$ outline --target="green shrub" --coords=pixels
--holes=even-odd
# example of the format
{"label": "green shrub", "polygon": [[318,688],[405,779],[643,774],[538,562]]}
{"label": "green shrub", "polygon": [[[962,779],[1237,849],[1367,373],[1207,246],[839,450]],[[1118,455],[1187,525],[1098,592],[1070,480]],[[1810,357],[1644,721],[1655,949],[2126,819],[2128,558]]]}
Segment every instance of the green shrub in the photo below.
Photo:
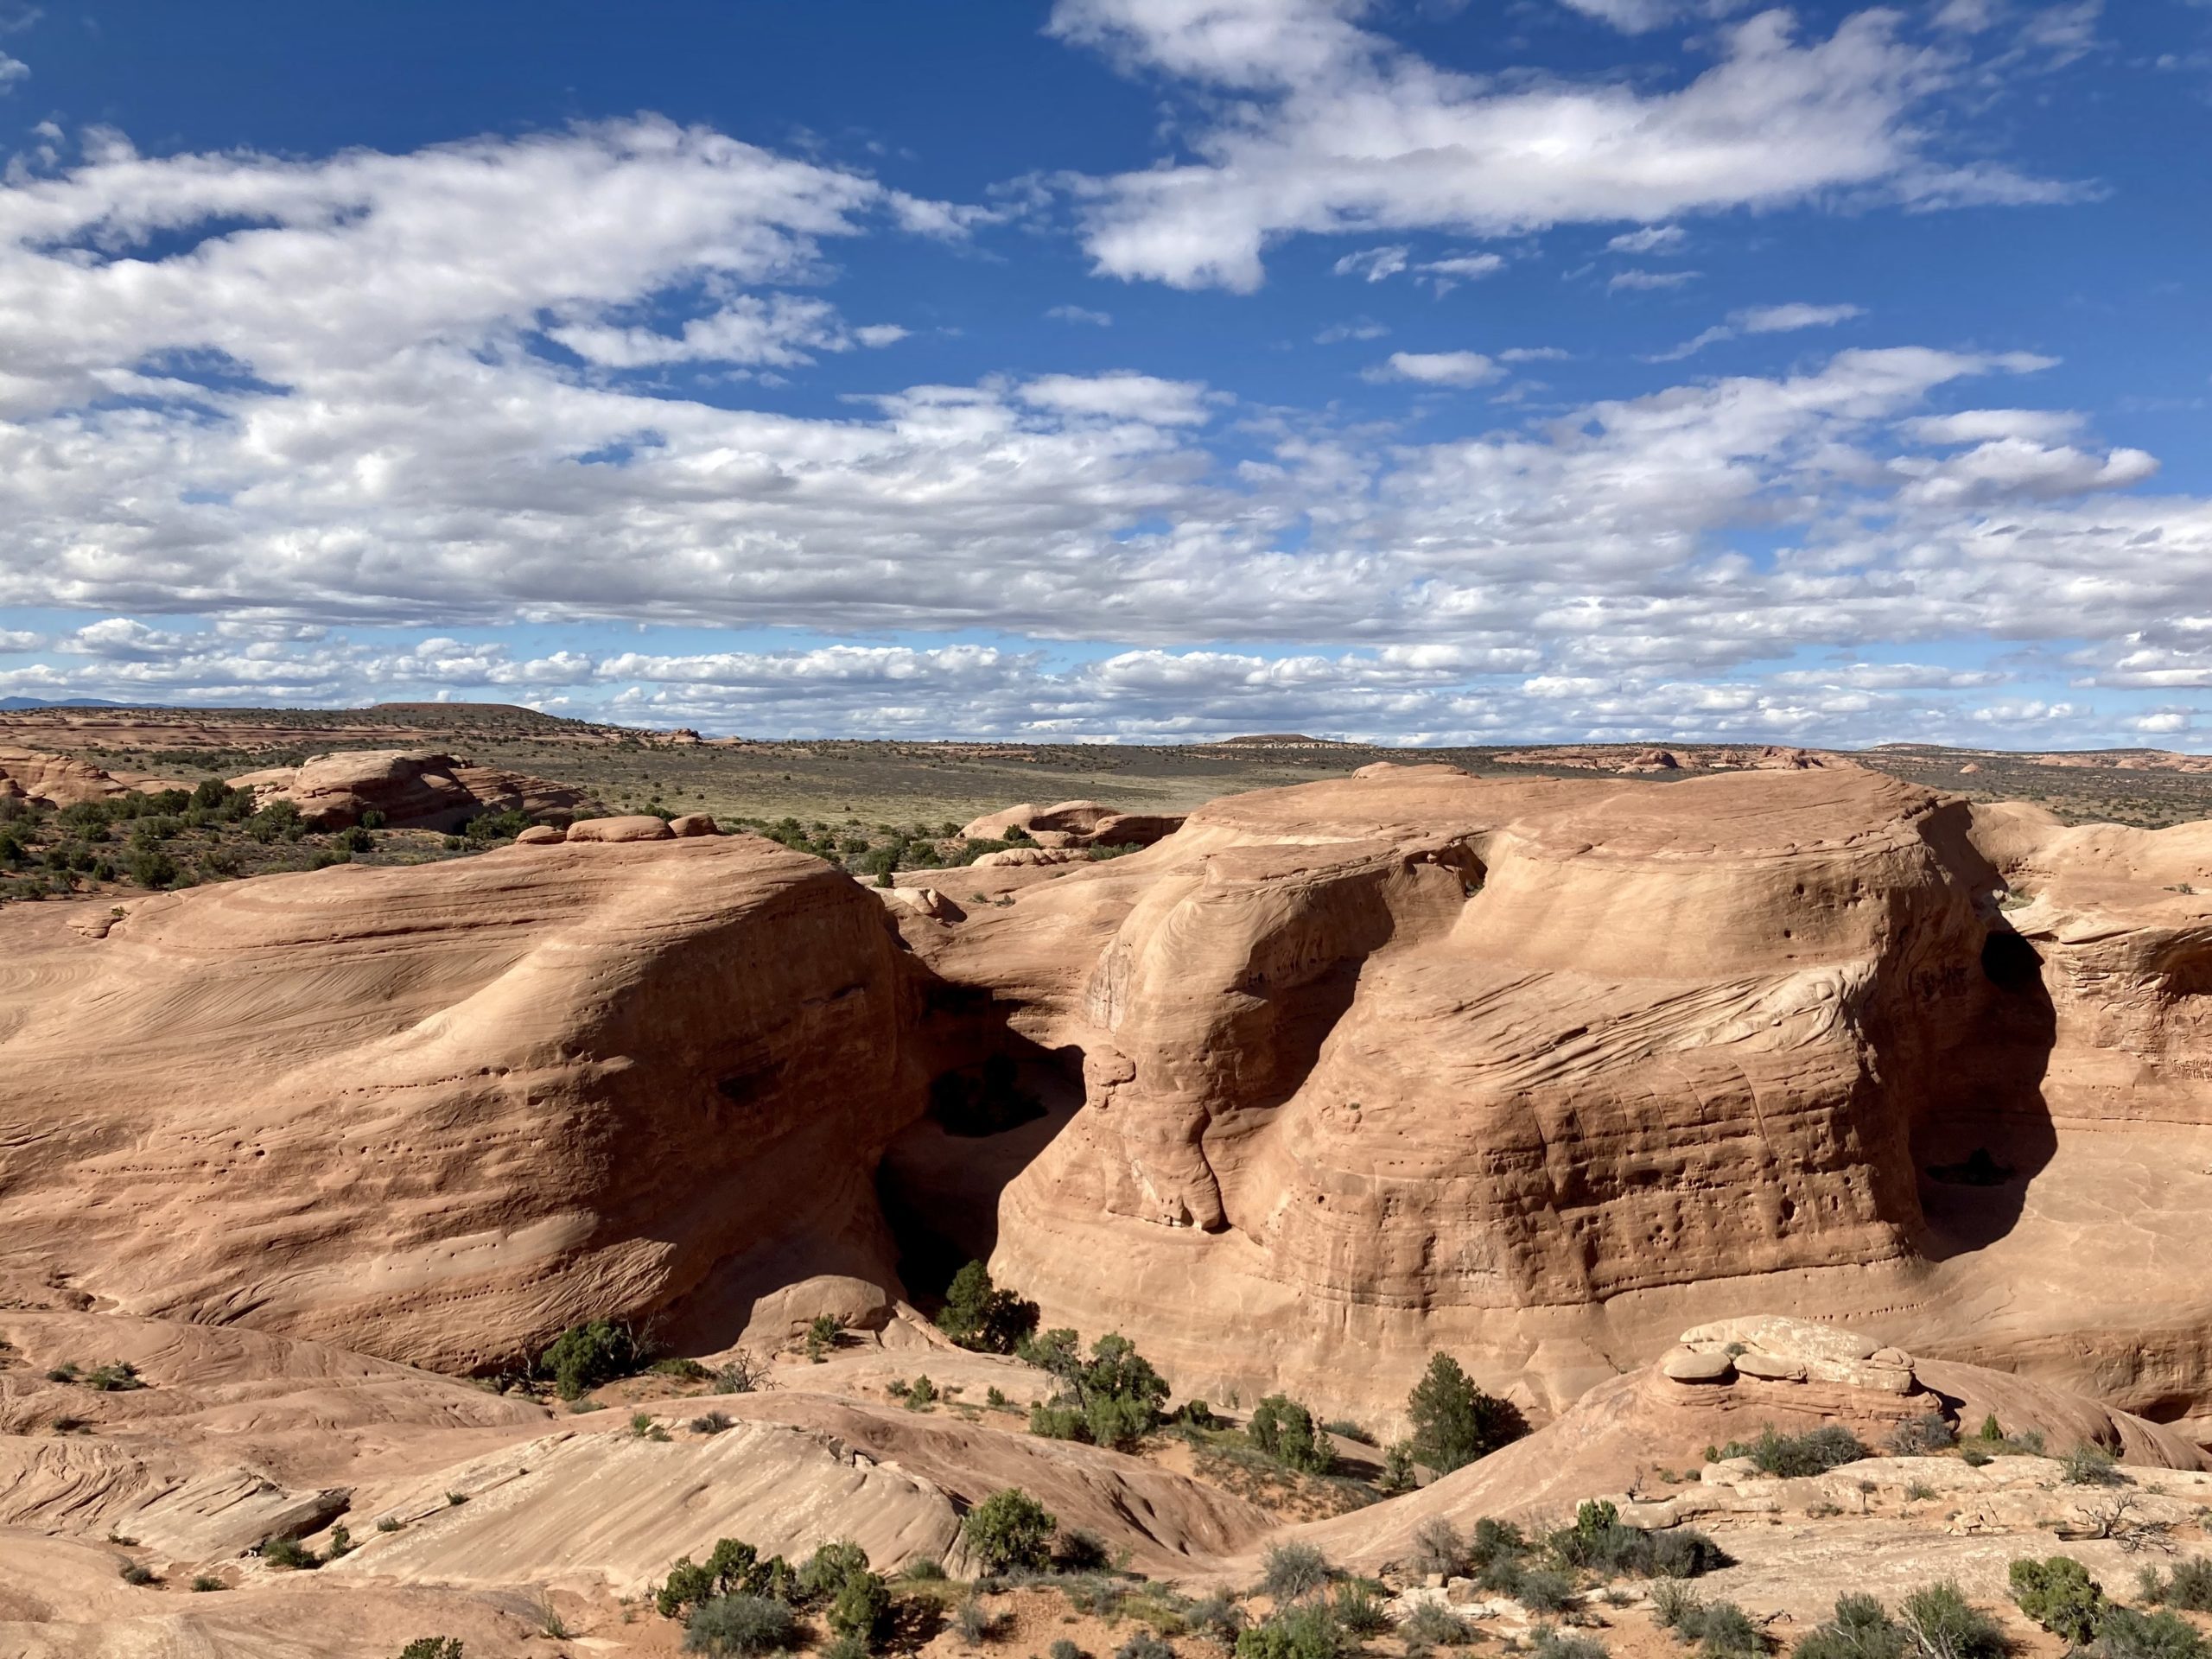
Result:
{"label": "green shrub", "polygon": [[110,1392],[136,1391],[143,1389],[148,1385],[141,1379],[135,1365],[127,1361],[118,1360],[96,1368],[82,1378],[85,1385],[97,1391]]}
{"label": "green shrub", "polygon": [[719,1596],[696,1605],[687,1620],[683,1648],[688,1652],[741,1659],[794,1646],[799,1631],[791,1607],[782,1601],[762,1596],[736,1594]]}
{"label": "green shrub", "polygon": [[2155,1570],[2146,1570],[2144,1576],[2144,1592],[2146,1600],[2182,1611],[2212,1611],[2212,1559],[2197,1558],[2176,1563],[2168,1577],[2161,1581]]}
{"label": "green shrub", "polygon": [[2164,1610],[2146,1615],[2120,1605],[2107,1611],[2094,1649],[2105,1659],[2204,1659],[2208,1645],[2194,1627],[2171,1611]]}
{"label": "green shrub", "polygon": [[1516,1600],[1532,1612],[1555,1613],[1564,1611],[1574,1599],[1573,1582],[1564,1573],[1548,1569],[1535,1569],[1523,1572],[1512,1592]]}
{"label": "green shrub", "polygon": [[865,1639],[849,1634],[836,1634],[817,1649],[817,1659],[868,1659],[872,1650],[870,1643]]}
{"label": "green shrub", "polygon": [[1032,1412],[1032,1431],[1058,1439],[1087,1439],[1096,1444],[1119,1449],[1131,1446],[1159,1421],[1160,1408],[1170,1392],[1167,1383],[1126,1338],[1111,1333],[1094,1342],[1088,1360],[1080,1354],[1077,1332],[1061,1327],[1020,1344],[1021,1358],[1052,1376],[1061,1387],[1052,1401]]}
{"label": "green shrub", "polygon": [[1297,1471],[1318,1474],[1326,1472],[1334,1462],[1332,1451],[1306,1406],[1279,1393],[1264,1397],[1254,1409],[1246,1429],[1248,1439],[1259,1450]]}
{"label": "green shrub", "polygon": [[1594,1638],[1565,1634],[1554,1627],[1544,1626],[1534,1630],[1529,1638],[1529,1650],[1535,1659],[1606,1659],[1606,1649]]}
{"label": "green shrub", "polygon": [[900,1571],[899,1577],[904,1580],[914,1582],[943,1582],[948,1576],[942,1562],[933,1558],[923,1556],[910,1560]]}
{"label": "green shrub", "polygon": [[1370,1446],[1375,1446],[1379,1444],[1374,1433],[1355,1421],[1341,1419],[1329,1421],[1321,1426],[1326,1433]]}
{"label": "green shrub", "polygon": [[1374,1588],[1366,1582],[1356,1581],[1339,1585],[1332,1602],[1331,1610],[1339,1626],[1356,1637],[1379,1635],[1390,1628],[1390,1621]]}
{"label": "green shrub", "polygon": [[794,1574],[781,1556],[762,1559],[754,1547],[741,1541],[726,1538],[719,1540],[704,1564],[694,1564],[687,1554],[672,1564],[664,1582],[653,1592],[656,1609],[664,1618],[678,1618],[685,1610],[719,1597],[782,1598],[791,1591]]}
{"label": "green shrub", "polygon": [[1923,1587],[1906,1598],[1899,1611],[1899,1620],[1926,1659],[2002,1659],[2007,1647],[2000,1627],[1986,1614],[1971,1605],[1954,1583],[1946,1582]]}
{"label": "green shrub", "polygon": [[1302,1599],[1325,1588],[1332,1575],[1332,1568],[1322,1551],[1312,1545],[1297,1541],[1272,1545],[1263,1557],[1261,1591],[1279,1604]]}
{"label": "green shrub", "polygon": [[2075,1646],[2082,1646],[2095,1638],[2108,1605],[2105,1593],[2080,1561],[2063,1555],[2043,1560],[2022,1558],[2010,1563],[2009,1583],[2014,1599],[2028,1618]]}
{"label": "green shrub", "polygon": [[1421,1522],[1413,1535],[1412,1569],[1423,1575],[1440,1575],[1447,1578],[1462,1574],[1468,1561],[1465,1541],[1449,1520],[1440,1516]]}
{"label": "green shrub", "polygon": [[997,1620],[978,1597],[971,1595],[960,1604],[955,1613],[954,1626],[963,1640],[972,1645],[989,1641],[996,1629]]}
{"label": "green shrub", "polygon": [[1174,1650],[1171,1645],[1154,1631],[1147,1628],[1139,1628],[1116,1651],[1115,1659],[1175,1659]]}
{"label": "green shrub", "polygon": [[721,1410],[713,1410],[690,1420],[688,1426],[693,1432],[710,1436],[724,1433],[734,1426],[734,1420]]}
{"label": "green shrub", "polygon": [[1109,1551],[1104,1542],[1089,1531],[1076,1528],[1060,1535],[1052,1553],[1052,1569],[1064,1573],[1094,1572],[1105,1568],[1109,1563]]}
{"label": "green shrub", "polygon": [[213,1575],[202,1573],[194,1577],[190,1586],[192,1592],[209,1592],[224,1591],[228,1587],[223,1580]]}
{"label": "green shrub", "polygon": [[1233,1648],[1246,1623],[1244,1615],[1233,1597],[1224,1592],[1217,1591],[1192,1603],[1185,1611],[1185,1622],[1192,1630],[1224,1648]]}
{"label": "green shrub", "polygon": [[1349,1644],[1326,1605],[1312,1602],[1282,1610],[1262,1623],[1248,1626],[1237,1636],[1235,1651],[1237,1659],[1338,1659]]}
{"label": "green shrub", "polygon": [[1733,1659],[1736,1656],[1763,1654],[1766,1645],[1763,1634],[1739,1606],[1732,1602],[1719,1600],[1703,1608],[1699,1640],[1700,1652],[1712,1659]]}
{"label": "green shrub", "polygon": [[1796,1435],[1783,1435],[1768,1424],[1754,1443],[1732,1442],[1718,1450],[1720,1458],[1748,1457],[1761,1472],[1783,1478],[1804,1478],[1820,1475],[1835,1467],[1870,1457],[1870,1451],[1847,1429],[1831,1424]]}
{"label": "green shrub", "polygon": [[124,1583],[136,1586],[144,1586],[156,1584],[160,1581],[152,1569],[140,1563],[127,1561],[119,1566],[119,1575]]}
{"label": "green shrub", "polygon": [[967,1542],[987,1572],[999,1573],[1015,1568],[1041,1569],[1046,1564],[1058,1521],[1047,1510],[1020,1488],[1009,1488],[992,1495],[970,1510],[962,1528]]}
{"label": "green shrub", "polygon": [[1466,1620],[1440,1602],[1425,1600],[1418,1603],[1400,1627],[1401,1635],[1408,1647],[1463,1646],[1474,1639],[1474,1630]]}
{"label": "green shrub", "polygon": [[1414,1491],[1416,1483],[1411,1446],[1408,1441],[1394,1441],[1386,1450],[1380,1484],[1385,1495],[1396,1495]]}
{"label": "green shrub", "polygon": [[812,1363],[825,1363],[828,1356],[841,1342],[844,1328],[843,1319],[833,1315],[825,1314],[816,1317],[811,1322],[804,1340],[804,1352]]}
{"label": "green shrub", "polygon": [[1047,1649],[1047,1659],[1089,1659],[1084,1650],[1071,1640],[1063,1637],[1055,1640]]}
{"label": "green shrub", "polygon": [[957,1273],[948,1290],[945,1306],[938,1317],[937,1325],[958,1345],[976,1351],[1010,1355],[1035,1331],[1040,1316],[1037,1305],[995,1286],[982,1262],[971,1261]]}
{"label": "green shrub", "polygon": [[401,1651],[398,1659],[464,1659],[464,1645],[461,1639],[450,1637],[425,1637],[410,1641]]}
{"label": "green shrub", "polygon": [[2068,1484],[2091,1485],[2108,1485],[2122,1484],[2126,1478],[2120,1471],[2116,1459],[2103,1447],[2089,1440],[2078,1441],[2062,1459],[2062,1479]]}
{"label": "green shrub", "polygon": [[1836,1600],[1834,1617],[1799,1640],[1794,1651],[1794,1659],[1904,1659],[1913,1639],[1873,1596],[1849,1593]]}
{"label": "green shrub", "polygon": [[1951,1448],[1957,1443],[1957,1436],[1942,1414],[1934,1411],[1899,1422],[1888,1437],[1885,1448],[1896,1456],[1925,1456]]}
{"label": "green shrub", "polygon": [[573,1401],[606,1382],[636,1371],[645,1357],[627,1327],[603,1319],[569,1327],[538,1357],[537,1373],[552,1379],[562,1399]]}
{"label": "green shrub", "polygon": [[1615,1506],[1609,1502],[1586,1501],[1579,1505],[1574,1526],[1551,1534],[1544,1541],[1554,1559],[1570,1569],[1587,1570],[1606,1577],[1626,1573],[1642,1577],[1679,1579],[1694,1577],[1726,1563],[1726,1556],[1707,1535],[1689,1528],[1653,1532],[1621,1523]]}
{"label": "green shrub", "polygon": [[323,1564],[320,1558],[296,1540],[273,1538],[264,1541],[259,1552],[262,1559],[271,1566],[288,1570],[311,1570]]}
{"label": "green shrub", "polygon": [[1452,1471],[1527,1433],[1529,1426],[1517,1408],[1478,1389],[1449,1355],[1433,1355],[1426,1373],[1409,1396],[1408,1411],[1414,1427],[1410,1449],[1414,1460],[1440,1472]]}

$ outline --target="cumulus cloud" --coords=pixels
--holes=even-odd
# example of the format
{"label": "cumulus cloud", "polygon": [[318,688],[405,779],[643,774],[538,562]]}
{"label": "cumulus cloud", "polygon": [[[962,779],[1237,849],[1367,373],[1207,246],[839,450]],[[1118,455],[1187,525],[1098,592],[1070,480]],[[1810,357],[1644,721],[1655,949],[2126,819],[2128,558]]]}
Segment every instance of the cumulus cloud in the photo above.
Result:
{"label": "cumulus cloud", "polygon": [[[1826,40],[1800,41],[1789,13],[1773,10],[1716,31],[1719,61],[1672,91],[1544,78],[1498,82],[1444,70],[1362,26],[1354,0],[1059,0],[1049,28],[1064,40],[1103,50],[1126,69],[1151,71],[1240,96],[1191,138],[1197,158],[1084,183],[1085,242],[1101,273],[1185,287],[1258,288],[1267,245],[1291,234],[1441,230],[1477,236],[1518,235],[1563,222],[1625,220],[1657,227],[1687,214],[1798,202],[1841,190],[1880,190],[1923,204],[2050,200],[2066,192],[1988,163],[1948,166],[1929,153],[1930,124],[1914,118],[1951,84],[1951,59],[1901,37],[1899,13],[1877,8],[1845,19]],[[1607,0],[1622,23],[1678,9]]]}
{"label": "cumulus cloud", "polygon": [[[48,696],[313,702],[473,686],[651,719],[785,729],[1171,734],[1299,724],[1395,736],[1607,734],[1930,733],[1920,705],[1943,697],[1956,734],[2013,717],[1982,680],[1920,686],[1842,671],[1761,676],[1777,659],[1951,638],[2103,642],[2073,669],[2102,691],[2212,683],[2201,572],[2212,566],[2212,503],[2145,493],[2154,458],[2101,445],[2079,416],[2018,407],[2044,359],[1909,346],[1840,352],[1793,373],[1689,381],[1430,443],[1334,410],[1226,410],[1227,392],[1133,369],[905,386],[803,416],[741,406],[726,379],[872,342],[835,308],[833,250],[920,219],[874,181],[771,156],[715,135],[648,121],[378,157],[139,156],[111,135],[76,165],[19,168],[0,189],[0,603],[40,608],[5,637],[0,690]],[[624,623],[1029,636],[1036,648],[842,645],[727,655],[577,636],[524,648],[499,625],[581,628]],[[1481,386],[1558,348],[1397,353],[1373,371],[1401,385]],[[1108,656],[1056,663],[1046,645],[1097,641]]]}
{"label": "cumulus cloud", "polygon": [[29,77],[30,72],[28,65],[3,51],[0,51],[0,96],[11,92],[16,85]]}
{"label": "cumulus cloud", "polygon": [[1209,419],[1205,388],[1202,383],[1173,381],[1129,372],[1118,372],[1088,377],[1062,374],[1046,375],[1027,382],[1019,389],[1022,402],[1066,415],[1101,416],[1167,426],[1198,424]]}
{"label": "cumulus cloud", "polygon": [[1488,383],[1501,378],[1504,372],[1491,358],[1469,350],[1436,353],[1393,353],[1385,362],[1364,372],[1367,378],[1376,381],[1402,380],[1429,385],[1465,387]]}
{"label": "cumulus cloud", "polygon": [[1406,270],[1409,261],[1410,249],[1405,245],[1388,245],[1367,249],[1344,255],[1332,266],[1333,273],[1339,276],[1356,275],[1370,283],[1382,281]]}

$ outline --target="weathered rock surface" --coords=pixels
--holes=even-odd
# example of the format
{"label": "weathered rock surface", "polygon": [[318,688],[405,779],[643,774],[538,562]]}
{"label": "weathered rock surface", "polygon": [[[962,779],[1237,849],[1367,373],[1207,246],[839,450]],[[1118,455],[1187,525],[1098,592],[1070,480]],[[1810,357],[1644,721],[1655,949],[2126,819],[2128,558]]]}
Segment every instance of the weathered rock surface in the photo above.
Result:
{"label": "weathered rock surface", "polygon": [[[2212,1199],[2211,1054],[2212,900],[2161,890],[2201,874],[2212,830],[2060,832],[2032,814],[1996,814],[1816,755],[1780,750],[1745,769],[1665,785],[1478,780],[1447,766],[1365,766],[1355,779],[1236,796],[1200,809],[1172,839],[1106,865],[934,874],[965,921],[901,923],[934,974],[1001,1009],[1013,1035],[1082,1070],[1085,1107],[1002,1196],[995,1273],[1081,1330],[1130,1329],[1193,1392],[1287,1384],[1320,1405],[1370,1414],[1399,1402],[1429,1350],[1446,1346],[1538,1409],[1556,1409],[1623,1366],[1647,1363],[1696,1319],[1770,1306],[1854,1321],[1881,1337],[2102,1385],[2131,1366],[2142,1379],[2113,1395],[2166,1415],[2204,1396],[2212,1285],[2187,1269],[2190,1205]],[[2063,1294],[2018,1299],[2010,1284],[2056,1272]],[[2013,868],[2037,905],[2003,910]],[[2066,1138],[2069,1101],[2100,1133]],[[2001,1173],[1981,1186],[1974,1149]]]}
{"label": "weathered rock surface", "polygon": [[583,805],[586,797],[573,787],[497,768],[480,766],[437,751],[358,750],[313,757],[299,766],[253,772],[232,779],[232,786],[254,788],[264,805],[278,799],[293,802],[310,827],[328,830],[352,827],[374,810],[391,827],[447,830],[482,813],[522,810],[534,814],[567,810]]}
{"label": "weathered rock surface", "polygon": [[66,1283],[127,1311],[249,1322],[415,1362],[462,1368],[512,1357],[582,1318],[658,1319],[664,1335],[737,1333],[756,1298],[818,1272],[898,1283],[870,1179],[885,1143],[920,1110],[924,1082],[902,1060],[903,968],[880,905],[828,865],[751,836],[520,849],[430,866],[334,868],[145,898],[99,938],[66,927],[62,907],[9,907],[0,922],[0,1272]]}
{"label": "weathered rock surface", "polygon": [[1042,809],[1026,803],[978,817],[963,828],[961,835],[968,839],[1002,839],[1017,828],[1033,837],[1040,847],[1148,846],[1177,831],[1185,820],[1182,814],[1122,813],[1092,801],[1069,801]]}
{"label": "weathered rock surface", "polygon": [[34,799],[56,806],[66,806],[126,793],[128,787],[99,768],[73,758],[22,749],[0,749],[0,796]]}
{"label": "weathered rock surface", "polygon": [[653,815],[626,815],[581,820],[569,825],[564,838],[570,842],[613,843],[664,841],[677,838],[668,821]]}

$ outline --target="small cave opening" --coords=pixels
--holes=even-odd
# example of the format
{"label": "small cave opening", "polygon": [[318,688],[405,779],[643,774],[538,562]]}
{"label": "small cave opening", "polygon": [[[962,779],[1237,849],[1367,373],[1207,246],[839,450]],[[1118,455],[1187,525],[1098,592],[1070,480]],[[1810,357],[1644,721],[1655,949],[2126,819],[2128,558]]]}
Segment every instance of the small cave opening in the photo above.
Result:
{"label": "small cave opening", "polygon": [[877,1195],[898,1249],[898,1272],[911,1300],[925,1312],[935,1310],[953,1275],[969,1261],[988,1261],[997,1243],[1000,1195],[1065,1129],[1084,1103],[1080,1050],[1050,1051],[1003,1029],[986,1052],[949,1057],[930,1082],[926,1112],[893,1137],[875,1173]]}
{"label": "small cave opening", "polygon": [[1980,955],[1980,969],[1986,979],[1999,989],[2016,995],[2042,987],[2042,958],[2027,939],[2008,928],[1993,928],[1986,937]]}

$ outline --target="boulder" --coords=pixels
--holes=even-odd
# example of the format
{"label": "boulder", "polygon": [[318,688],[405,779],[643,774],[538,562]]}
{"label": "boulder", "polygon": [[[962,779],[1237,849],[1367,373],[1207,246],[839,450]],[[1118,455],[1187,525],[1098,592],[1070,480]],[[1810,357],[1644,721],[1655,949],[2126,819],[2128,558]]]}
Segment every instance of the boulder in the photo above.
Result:
{"label": "boulder", "polygon": [[37,800],[57,808],[127,794],[133,787],[96,766],[66,756],[27,749],[0,749],[0,798]]}
{"label": "boulder", "polygon": [[1700,1352],[1684,1349],[1677,1349],[1664,1356],[1661,1363],[1662,1374],[1675,1381],[1688,1382],[1715,1382],[1729,1381],[1736,1374],[1733,1359],[1725,1352]]}
{"label": "boulder", "polygon": [[563,843],[568,838],[563,830],[549,825],[532,825],[521,831],[515,838],[518,845],[545,845]]}
{"label": "boulder", "polygon": [[564,839],[570,842],[617,843],[661,841],[677,838],[669,822],[653,815],[629,815],[580,820],[569,825]]}
{"label": "boulder", "polygon": [[1776,1315],[1762,1315],[1711,1322],[1682,1332],[1679,1340],[1687,1348],[1707,1350],[1740,1344],[1765,1354],[1796,1359],[1866,1360],[1876,1354],[1882,1345],[1874,1338],[1841,1327]]}
{"label": "boulder", "polygon": [[716,836],[721,834],[718,823],[711,815],[703,813],[681,815],[669,821],[669,828],[673,836],[680,839]]}

